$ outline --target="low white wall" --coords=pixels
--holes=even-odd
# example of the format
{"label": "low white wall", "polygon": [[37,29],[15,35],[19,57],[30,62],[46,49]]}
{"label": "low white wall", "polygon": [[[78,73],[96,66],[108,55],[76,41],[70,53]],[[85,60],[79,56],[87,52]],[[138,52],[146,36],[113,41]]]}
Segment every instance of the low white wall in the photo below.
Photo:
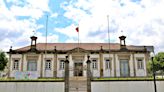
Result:
{"label": "low white wall", "polygon": [[[91,85],[92,89],[91,87],[92,92],[154,92],[154,86],[153,81],[105,81],[103,82],[92,82]],[[0,92],[64,92],[64,82],[0,82]],[[157,81],[157,92],[164,92],[164,81]]]}
{"label": "low white wall", "polygon": [[[94,92],[154,92],[154,86],[153,81],[109,81],[107,82],[92,82],[91,84],[92,86],[91,91]],[[157,92],[164,92],[164,81],[157,81]]]}
{"label": "low white wall", "polygon": [[64,82],[0,82],[0,92],[64,92]]}

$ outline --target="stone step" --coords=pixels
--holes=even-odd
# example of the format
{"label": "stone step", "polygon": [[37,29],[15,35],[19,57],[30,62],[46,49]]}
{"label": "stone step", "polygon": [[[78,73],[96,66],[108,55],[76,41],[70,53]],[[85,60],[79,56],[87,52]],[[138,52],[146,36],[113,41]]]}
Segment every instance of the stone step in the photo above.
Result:
{"label": "stone step", "polygon": [[76,85],[72,84],[74,85],[70,84],[72,85],[69,85],[69,87],[87,87],[87,85],[78,84]]}
{"label": "stone step", "polygon": [[70,77],[69,80],[87,80],[87,77]]}
{"label": "stone step", "polygon": [[75,81],[69,81],[69,83],[87,83],[87,81],[77,81],[73,80]]}
{"label": "stone step", "polygon": [[86,87],[82,88],[84,87],[77,88],[79,87],[75,88],[77,87],[72,88],[74,87],[70,87],[69,90],[75,90],[76,92],[76,90],[80,91],[84,91],[88,89]]}
{"label": "stone step", "polygon": [[68,91],[71,92],[88,92],[86,91]]}
{"label": "stone step", "polygon": [[69,92],[87,92],[87,78],[85,77],[70,77],[69,80]]}
{"label": "stone step", "polygon": [[70,83],[69,86],[72,87],[76,86],[75,87],[80,86],[84,87],[82,86],[87,86],[87,83],[84,84],[80,83],[82,84],[78,83]]}
{"label": "stone step", "polygon": [[87,85],[70,85],[69,88],[87,88]]}

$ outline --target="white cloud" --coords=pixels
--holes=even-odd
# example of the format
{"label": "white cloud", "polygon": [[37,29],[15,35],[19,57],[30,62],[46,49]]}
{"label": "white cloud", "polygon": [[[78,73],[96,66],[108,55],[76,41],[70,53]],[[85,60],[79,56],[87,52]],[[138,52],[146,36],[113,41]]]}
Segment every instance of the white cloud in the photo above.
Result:
{"label": "white cloud", "polygon": [[26,7],[12,6],[11,9],[12,14],[15,16],[27,16],[37,19],[41,18],[42,15],[43,17],[43,11],[39,9],[35,8],[34,9],[27,7]]}
{"label": "white cloud", "polygon": [[[61,6],[65,12],[63,16],[70,20],[74,23],[69,25],[64,28],[54,28],[54,30],[63,34],[69,38],[65,42],[77,42],[77,33],[75,29],[79,23],[80,35],[80,42],[107,42],[108,37],[107,36],[107,15],[109,15],[110,38],[112,42],[119,42],[118,36],[123,34],[127,36],[127,44],[138,45],[154,45],[157,51],[164,51],[163,39],[164,29],[163,24],[164,26],[164,14],[163,10],[164,6],[164,0],[142,0],[139,2],[135,3],[130,0],[70,0],[70,2],[64,2]],[[2,44],[0,48],[8,48],[11,44],[15,47],[21,47],[19,46],[29,45],[30,40],[29,37],[34,33],[31,31],[36,30],[43,29],[45,25],[37,24],[37,20],[39,20],[43,16],[45,12],[49,12],[51,14],[49,18],[53,18],[61,16],[62,14],[55,13],[50,10],[48,4],[50,0],[39,0],[39,4],[37,0],[5,0],[12,5],[7,7],[3,0],[0,0],[0,29],[0,34],[4,34],[0,38],[0,44]],[[47,37],[50,39],[49,42],[58,42],[58,35],[51,34]],[[38,37],[38,42],[45,42],[45,36],[40,32],[36,32]],[[20,16],[30,17],[27,19],[16,19]],[[119,32],[123,29],[123,33]]]}
{"label": "white cloud", "polygon": [[[48,1],[50,0],[40,0],[39,3],[35,0],[21,1],[18,3],[16,3],[20,0],[7,0],[6,3],[10,3],[12,5],[7,7],[3,0],[0,0],[0,21],[0,35],[1,33],[0,41],[0,45],[1,43],[0,49],[3,49],[4,51],[8,51],[11,45],[12,47],[13,45],[13,49],[15,49],[20,47],[25,46],[30,44],[30,36],[34,35],[33,34],[34,29],[35,31],[40,29],[44,27],[43,26],[42,24],[37,24],[37,19],[41,18],[43,15],[43,14],[45,11],[50,12],[48,5]],[[21,16],[26,16],[30,18],[24,19],[18,19],[16,18]],[[51,39],[56,38],[58,37],[51,35],[50,37]],[[42,38],[43,38],[43,35],[39,36]]]}
{"label": "white cloud", "polygon": [[52,13],[50,17],[53,18],[58,16],[58,13]]}
{"label": "white cloud", "polygon": [[[110,32],[111,30],[110,36],[113,42],[119,42],[118,39],[121,30],[124,30],[123,34],[124,33],[127,37],[127,44],[138,45],[153,45],[156,47],[161,47],[155,50],[158,51],[164,51],[164,44],[163,46],[164,41],[163,40],[162,41],[164,32],[163,33],[164,27],[163,28],[164,20],[164,14],[162,9],[164,8],[164,1],[162,0],[156,0],[158,1],[150,0],[141,0],[141,2],[139,2],[135,3],[129,0],[107,0],[109,1],[103,0],[77,0],[77,2],[73,2],[73,0],[72,0],[68,3],[66,3],[62,5],[63,9],[67,10],[66,11],[64,15],[66,17],[73,20],[75,22],[80,25],[80,29],[81,35],[80,33],[81,41],[84,42],[102,42],[107,41],[107,21],[106,16],[109,15],[109,22]],[[62,31],[58,31],[65,34],[71,38],[71,37],[75,37],[75,33],[67,33],[67,30],[70,30],[70,27],[72,27],[72,24],[64,29],[62,27]],[[99,29],[99,33],[95,37],[92,33],[96,33]],[[104,35],[104,39],[100,38]],[[68,41],[74,41],[72,39]],[[158,20],[159,22],[156,21]]]}
{"label": "white cloud", "polygon": [[[50,34],[52,35],[48,35],[47,38],[47,43],[53,43],[58,42],[58,36],[54,34]],[[40,43],[45,43],[46,42],[46,38],[45,35],[44,37],[42,33],[38,32],[37,31],[36,35],[38,38],[37,42]]]}

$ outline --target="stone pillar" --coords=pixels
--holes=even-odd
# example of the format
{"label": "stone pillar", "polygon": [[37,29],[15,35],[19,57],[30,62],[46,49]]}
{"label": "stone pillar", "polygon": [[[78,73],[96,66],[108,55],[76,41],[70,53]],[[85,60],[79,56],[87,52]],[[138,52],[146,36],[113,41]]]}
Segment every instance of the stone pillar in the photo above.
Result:
{"label": "stone pillar", "polygon": [[91,61],[89,60],[90,56],[88,56],[88,59],[86,63],[87,63],[87,92],[91,92],[91,72],[90,67]]}
{"label": "stone pillar", "polygon": [[7,76],[9,79],[10,75],[10,71],[12,70],[9,70],[13,68],[11,68],[12,66],[11,65],[12,61],[11,57],[12,53],[12,47],[11,45],[9,52],[9,60],[7,68],[8,69]]}
{"label": "stone pillar", "polygon": [[101,50],[99,51],[100,63],[100,77],[103,77],[103,50],[101,45]]}
{"label": "stone pillar", "polygon": [[55,45],[54,54],[54,66],[53,77],[55,77],[56,79],[57,75],[57,50]]}
{"label": "stone pillar", "polygon": [[65,65],[65,92],[69,92],[69,65],[68,56],[66,56]]}
{"label": "stone pillar", "polygon": [[43,69],[44,71],[43,66],[43,61],[44,61],[43,57],[43,53],[41,53],[41,57],[40,70],[40,76],[42,79],[43,75]]}

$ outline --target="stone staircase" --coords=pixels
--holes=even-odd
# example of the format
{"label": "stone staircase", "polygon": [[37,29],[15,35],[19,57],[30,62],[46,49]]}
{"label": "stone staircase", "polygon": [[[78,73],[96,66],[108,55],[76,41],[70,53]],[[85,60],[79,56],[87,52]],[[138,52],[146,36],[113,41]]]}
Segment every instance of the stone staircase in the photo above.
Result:
{"label": "stone staircase", "polygon": [[87,92],[87,78],[85,77],[70,77],[69,80],[69,92]]}

